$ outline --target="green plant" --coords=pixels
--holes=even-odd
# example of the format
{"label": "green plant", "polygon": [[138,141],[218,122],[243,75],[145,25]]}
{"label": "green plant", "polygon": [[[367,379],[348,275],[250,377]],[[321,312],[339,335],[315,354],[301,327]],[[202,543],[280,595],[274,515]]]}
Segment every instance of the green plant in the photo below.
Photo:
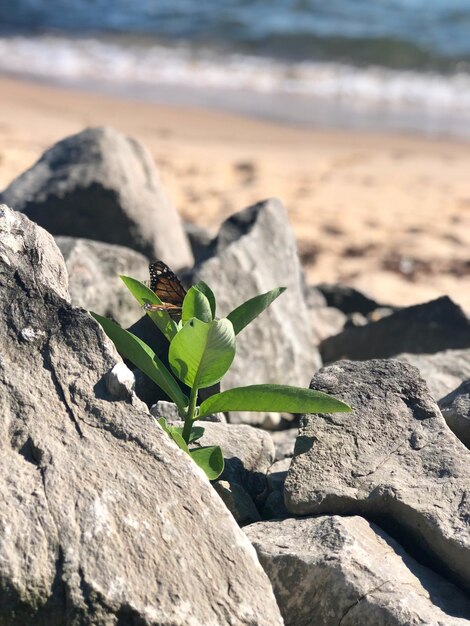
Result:
{"label": "green plant", "polygon": [[[235,388],[213,395],[197,406],[199,390],[213,385],[220,381],[230,368],[236,352],[236,335],[269,306],[286,289],[278,288],[250,299],[234,310],[225,319],[216,319],[216,301],[213,293],[206,283],[201,282],[189,289],[182,304],[181,319],[178,323],[164,310],[146,311],[149,316],[169,342],[168,358],[170,369],[165,366],[150,347],[140,339],[111,320],[94,313],[93,317],[99,322],[122,356],[130,361],[158,385],[176,405],[184,426],[169,425],[163,417],[158,420],[159,424],[178,446],[188,454],[203,469],[210,480],[217,478],[223,471],[224,463],[222,452],[218,446],[188,447],[202,437],[204,428],[193,425],[197,420],[215,412],[223,411],[271,411],[301,413],[350,411],[350,406],[321,392],[284,385],[266,384]],[[120,277],[141,306],[164,305],[155,293],[141,282],[126,276]],[[185,394],[183,385],[190,389],[189,397]]]}

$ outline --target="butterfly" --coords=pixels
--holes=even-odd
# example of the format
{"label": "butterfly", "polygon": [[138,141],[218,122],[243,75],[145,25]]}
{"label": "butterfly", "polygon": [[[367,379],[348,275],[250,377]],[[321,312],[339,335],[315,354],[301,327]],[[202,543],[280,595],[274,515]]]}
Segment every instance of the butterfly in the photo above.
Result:
{"label": "butterfly", "polygon": [[186,294],[186,291],[175,273],[161,260],[156,260],[149,265],[150,281],[150,288],[161,300],[163,304],[153,304],[147,303],[142,306],[147,311],[166,311],[172,316],[177,316],[181,314],[183,301]]}

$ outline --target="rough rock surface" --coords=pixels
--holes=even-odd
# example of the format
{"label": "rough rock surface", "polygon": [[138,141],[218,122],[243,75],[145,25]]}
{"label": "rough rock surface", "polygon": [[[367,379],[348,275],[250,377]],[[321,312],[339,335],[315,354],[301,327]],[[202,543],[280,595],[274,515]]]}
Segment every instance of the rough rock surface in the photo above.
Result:
{"label": "rough rock surface", "polygon": [[442,413],[448,425],[457,436],[464,444],[468,448],[470,448],[470,380],[467,380],[451,393],[440,400],[439,405]]}
{"label": "rough rock surface", "polygon": [[110,128],[90,128],[59,142],[44,153],[38,162],[12,182],[2,194],[0,200],[21,212],[53,234],[86,238],[130,247],[151,258],[161,258],[175,270],[192,265],[193,257],[179,217],[164,191],[150,153],[138,142]]}
{"label": "rough rock surface", "polygon": [[275,447],[275,459],[276,461],[293,456],[295,443],[298,433],[298,428],[296,427],[270,433]]}
{"label": "rough rock surface", "polygon": [[421,375],[425,380],[430,391],[435,400],[439,400],[451,392],[465,380],[470,378],[470,349],[462,350],[447,350],[433,354],[415,354],[405,353],[397,355],[396,359],[409,363],[419,369]]}
{"label": "rough rock surface", "polygon": [[[195,280],[205,280],[216,294],[219,316],[227,315],[231,310],[250,298],[276,287],[287,286],[287,291],[237,337],[237,354],[231,369],[222,382],[222,389],[258,383],[279,383],[306,386],[311,373],[317,370],[321,363],[313,339],[309,323],[308,312],[303,293],[303,281],[294,237],[283,205],[277,200],[270,200],[251,207],[231,217],[222,226],[218,234],[216,254],[197,269]],[[264,414],[230,413],[230,422],[240,422],[263,423]]]}
{"label": "rough rock surface", "polygon": [[404,352],[417,354],[437,352],[450,349],[470,348],[470,321],[459,306],[447,297],[442,297],[433,301],[399,310],[391,315],[363,326],[346,328],[343,332],[322,342],[320,349],[324,363],[330,363],[343,358],[357,360],[391,357]]}
{"label": "rough rock surface", "polygon": [[228,481],[220,480],[213,485],[216,491],[238,524],[242,526],[256,522],[261,520],[260,515],[251,497],[242,486],[237,483],[229,483]]}
{"label": "rough rock surface", "polygon": [[271,579],[276,597],[287,626],[424,626],[465,626],[470,620],[470,601],[461,591],[415,561],[390,537],[378,527],[359,517],[322,516],[317,518],[292,519],[276,522],[263,522],[251,525],[244,530],[253,543],[263,566]]}
{"label": "rough rock surface", "polygon": [[104,626],[159,625],[282,624],[268,579],[257,561],[255,552],[197,466],[171,443],[134,395],[129,401],[116,401],[106,390],[105,375],[120,359],[96,322],[87,313],[71,307],[67,300],[65,263],[52,238],[22,215],[0,207],[0,623],[6,626],[58,626],[62,624]]}
{"label": "rough rock surface", "polygon": [[304,416],[284,489],[287,509],[294,514],[360,514],[377,523],[398,540],[410,553],[470,591],[470,453],[449,429],[416,368],[395,360],[356,363],[345,361],[325,368],[312,378],[311,388],[332,394],[353,406],[353,413]]}
{"label": "rough rock surface", "polygon": [[94,241],[61,236],[56,236],[56,242],[64,256],[69,277],[69,288],[73,306],[78,306],[115,319],[124,327],[130,326],[140,317],[142,312],[138,304],[118,276],[127,275],[142,281],[148,280],[148,261],[146,257],[136,251],[120,246]]}

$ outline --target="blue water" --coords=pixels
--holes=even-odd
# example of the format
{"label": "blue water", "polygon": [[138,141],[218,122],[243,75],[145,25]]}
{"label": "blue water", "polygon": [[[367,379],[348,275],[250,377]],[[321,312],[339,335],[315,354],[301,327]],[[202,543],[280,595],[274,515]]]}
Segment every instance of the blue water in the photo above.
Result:
{"label": "blue water", "polygon": [[342,127],[375,128],[470,137],[470,0],[0,0],[0,72],[37,78],[69,85],[108,91],[128,97],[221,108],[295,123]]}
{"label": "blue water", "polygon": [[178,41],[282,59],[340,61],[363,65],[372,63],[389,67],[452,70],[470,60],[470,0],[198,0],[197,0],[0,0],[0,33],[28,33],[119,34],[134,38],[143,37],[169,42]]}

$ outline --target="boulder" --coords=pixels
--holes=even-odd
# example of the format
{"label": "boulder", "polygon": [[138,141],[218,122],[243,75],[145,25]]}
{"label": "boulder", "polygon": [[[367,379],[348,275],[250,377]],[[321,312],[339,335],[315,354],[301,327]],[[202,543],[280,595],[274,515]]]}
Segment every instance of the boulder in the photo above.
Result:
{"label": "boulder", "polygon": [[138,251],[150,258],[161,258],[175,270],[192,265],[193,259],[189,244],[179,217],[164,191],[151,155],[140,143],[111,128],[87,128],[78,134],[65,138],[46,151],[35,165],[15,179],[2,194],[0,200],[21,212],[53,234],[91,239],[125,246]]}
{"label": "boulder", "polygon": [[213,233],[199,225],[189,222],[184,222],[183,225],[190,244],[195,263],[200,263],[213,255],[216,241]]}
{"label": "boulder", "polygon": [[470,601],[461,591],[413,559],[389,536],[377,526],[360,517],[320,516],[322,517],[255,523],[244,529],[257,551],[260,560],[272,582],[277,601],[287,626],[420,626],[424,624],[446,626],[463,626],[470,621]]}
{"label": "boulder", "polygon": [[286,507],[294,515],[321,514],[361,515],[377,523],[402,544],[410,554],[470,591],[470,452],[451,432],[416,368],[398,361],[377,360],[368,362],[340,362],[324,369],[313,377],[310,387],[331,394],[348,403],[354,409],[351,413],[324,415],[307,415],[302,418],[293,458],[284,487]]}
{"label": "boulder", "polygon": [[448,425],[451,429],[464,444],[468,448],[470,448],[470,379],[461,384],[458,388],[443,398],[439,403],[441,411]]}
{"label": "boulder", "polygon": [[[320,367],[319,353],[315,347],[303,292],[303,280],[294,237],[283,205],[277,200],[267,200],[232,216],[222,226],[218,235],[215,255],[196,268],[195,282],[202,279],[211,286],[217,298],[218,314],[221,318],[246,300],[276,287],[287,286],[287,291],[237,337],[237,354],[228,375],[221,382],[222,390],[233,387],[261,383],[279,383],[306,386],[311,373]],[[231,422],[248,422],[261,424],[266,416],[262,414],[230,413]]]}
{"label": "boulder", "polygon": [[251,497],[242,486],[237,483],[232,483],[222,480],[214,482],[214,488],[238,524],[242,526],[256,522],[261,520],[260,515]]}
{"label": "boulder", "polygon": [[340,310],[332,307],[323,307],[321,308],[313,308],[309,310],[310,321],[316,345],[318,345],[330,336],[334,336],[341,332],[348,320],[347,316]]}
{"label": "boulder", "polygon": [[449,349],[461,349],[470,347],[470,321],[459,306],[446,296],[430,302],[402,309],[386,317],[363,326],[349,327],[334,337],[330,337],[322,342],[320,349],[324,363],[329,363],[342,359],[362,360],[391,357],[404,352],[419,354],[426,353],[430,354]]}
{"label": "boulder", "polygon": [[252,547],[198,467],[170,441],[134,394],[119,402],[106,390],[106,373],[121,360],[97,323],[84,311],[72,308],[68,301],[66,267],[52,237],[20,214],[0,207],[0,473],[0,623],[8,626],[82,624],[101,626],[216,624],[282,624],[269,582]]}
{"label": "boulder", "polygon": [[130,326],[140,317],[142,312],[138,304],[118,276],[127,275],[144,282],[149,279],[148,262],[146,257],[136,251],[120,246],[94,241],[61,236],[56,236],[56,242],[64,256],[69,277],[69,287],[73,306],[78,306],[116,320],[124,327]]}
{"label": "boulder", "polygon": [[470,349],[462,350],[447,350],[433,354],[417,354],[403,353],[396,356],[396,359],[407,362],[418,368],[422,377],[426,382],[431,394],[436,401],[439,400],[451,392],[465,380],[470,378]]}
{"label": "boulder", "polygon": [[275,459],[276,461],[291,457],[293,456],[295,443],[298,433],[298,427],[272,432],[270,433],[275,447]]}
{"label": "boulder", "polygon": [[381,306],[379,303],[356,289],[342,284],[329,284],[323,283],[316,286],[316,289],[322,294],[326,301],[328,307],[334,307],[346,314],[359,313],[367,316]]}

